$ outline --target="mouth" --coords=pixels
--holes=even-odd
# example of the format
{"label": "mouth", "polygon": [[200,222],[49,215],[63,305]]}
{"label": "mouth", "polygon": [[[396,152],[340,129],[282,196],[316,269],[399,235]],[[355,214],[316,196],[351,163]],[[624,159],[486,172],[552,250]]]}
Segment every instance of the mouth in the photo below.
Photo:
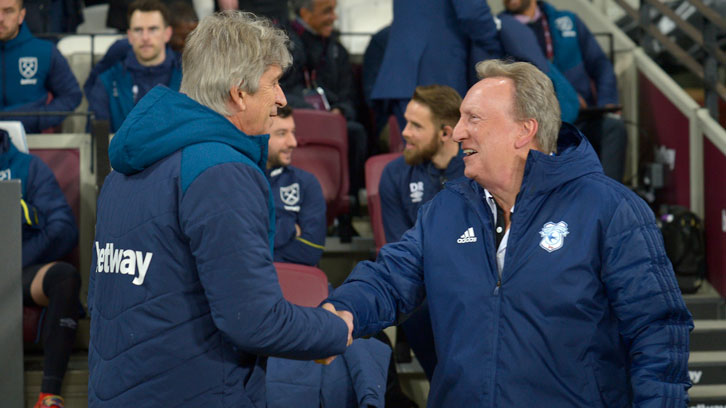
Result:
{"label": "mouth", "polygon": [[466,149],[462,149],[464,156],[468,157],[477,153],[478,153],[477,151],[473,149],[468,149],[468,148]]}

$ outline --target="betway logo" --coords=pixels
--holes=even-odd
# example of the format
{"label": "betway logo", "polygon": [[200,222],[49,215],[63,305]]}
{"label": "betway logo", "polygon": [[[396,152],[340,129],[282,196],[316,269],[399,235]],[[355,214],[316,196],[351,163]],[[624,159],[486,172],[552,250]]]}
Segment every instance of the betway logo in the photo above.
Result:
{"label": "betway logo", "polygon": [[136,285],[142,285],[149,267],[153,253],[149,252],[136,251],[127,249],[114,249],[114,243],[106,243],[105,247],[101,248],[96,240],[95,245],[97,256],[97,273],[118,273],[137,276],[133,279],[132,283]]}
{"label": "betway logo", "polygon": [[693,371],[689,370],[689,376],[691,381],[694,385],[699,383],[701,379],[703,372],[701,371]]}

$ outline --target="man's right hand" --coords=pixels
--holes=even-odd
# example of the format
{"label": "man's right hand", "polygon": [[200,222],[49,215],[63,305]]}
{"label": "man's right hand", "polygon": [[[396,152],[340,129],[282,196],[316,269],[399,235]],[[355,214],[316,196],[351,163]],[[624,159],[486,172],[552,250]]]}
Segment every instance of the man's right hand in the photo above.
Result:
{"label": "man's right hand", "polygon": [[[353,327],[353,317],[351,313],[347,311],[337,311],[334,306],[330,303],[325,303],[321,307],[340,317],[346,324],[348,328],[348,335],[347,346],[351,345],[353,340],[352,335]],[[324,359],[318,359],[314,362],[325,365],[329,365],[337,356],[331,356]]]}

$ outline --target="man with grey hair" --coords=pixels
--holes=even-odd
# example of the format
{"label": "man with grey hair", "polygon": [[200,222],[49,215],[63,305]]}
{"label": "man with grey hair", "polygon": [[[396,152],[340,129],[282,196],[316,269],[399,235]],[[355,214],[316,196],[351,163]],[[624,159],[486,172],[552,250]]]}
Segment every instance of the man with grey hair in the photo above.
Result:
{"label": "man with grey hair", "polygon": [[461,117],[452,134],[463,150],[466,177],[447,184],[445,189],[420,209],[416,223],[398,242],[382,247],[377,261],[361,263],[328,301],[354,320],[354,337],[377,332],[428,299],[438,361],[431,384],[428,406],[594,407],[685,407],[689,382],[687,369],[689,332],[693,322],[679,291],[652,212],[640,198],[604,174],[592,146],[572,125],[559,122],[559,109],[551,81],[531,64],[489,60],[476,65],[480,80],[469,90],[460,108]]}
{"label": "man with grey hair", "polygon": [[110,143],[109,156],[114,170],[106,179],[98,201],[96,233],[88,299],[93,325],[89,350],[89,407],[196,406],[265,407],[265,368],[267,355],[311,359],[342,353],[349,342],[352,324],[327,310],[298,307],[284,300],[273,264],[274,203],[264,171],[267,158],[267,133],[278,108],[287,103],[278,81],[290,61],[284,32],[248,13],[226,12],[204,18],[187,39],[183,56],[182,94],[163,87],[155,87],[138,103]]}

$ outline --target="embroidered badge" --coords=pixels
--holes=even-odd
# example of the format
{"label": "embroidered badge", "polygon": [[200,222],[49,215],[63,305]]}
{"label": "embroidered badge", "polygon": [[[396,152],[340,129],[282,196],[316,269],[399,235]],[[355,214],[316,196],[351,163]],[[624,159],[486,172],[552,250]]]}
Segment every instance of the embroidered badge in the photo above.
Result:
{"label": "embroidered badge", "polygon": [[36,75],[38,67],[38,62],[37,57],[22,57],[18,59],[19,63],[19,70],[20,74],[25,77],[20,80],[21,85],[31,84],[35,84],[38,80],[32,77]]}
{"label": "embroidered badge", "polygon": [[300,192],[299,183],[294,183],[288,186],[280,188],[280,196],[282,201],[285,205],[292,206],[298,203],[300,199]]}
{"label": "embroidered badge", "polygon": [[420,182],[413,182],[409,184],[410,188],[410,194],[411,200],[413,203],[420,202],[422,201],[424,192],[424,186],[422,181],[418,181]]}
{"label": "embroidered badge", "polygon": [[561,33],[563,37],[576,37],[576,31],[574,31],[574,24],[571,18],[567,16],[563,16],[556,19],[555,24],[557,28]]}
{"label": "embroidered badge", "polygon": [[563,245],[564,238],[569,234],[568,225],[564,220],[557,223],[549,222],[545,224],[539,233],[542,238],[539,245],[548,252],[552,252],[561,248]]}

